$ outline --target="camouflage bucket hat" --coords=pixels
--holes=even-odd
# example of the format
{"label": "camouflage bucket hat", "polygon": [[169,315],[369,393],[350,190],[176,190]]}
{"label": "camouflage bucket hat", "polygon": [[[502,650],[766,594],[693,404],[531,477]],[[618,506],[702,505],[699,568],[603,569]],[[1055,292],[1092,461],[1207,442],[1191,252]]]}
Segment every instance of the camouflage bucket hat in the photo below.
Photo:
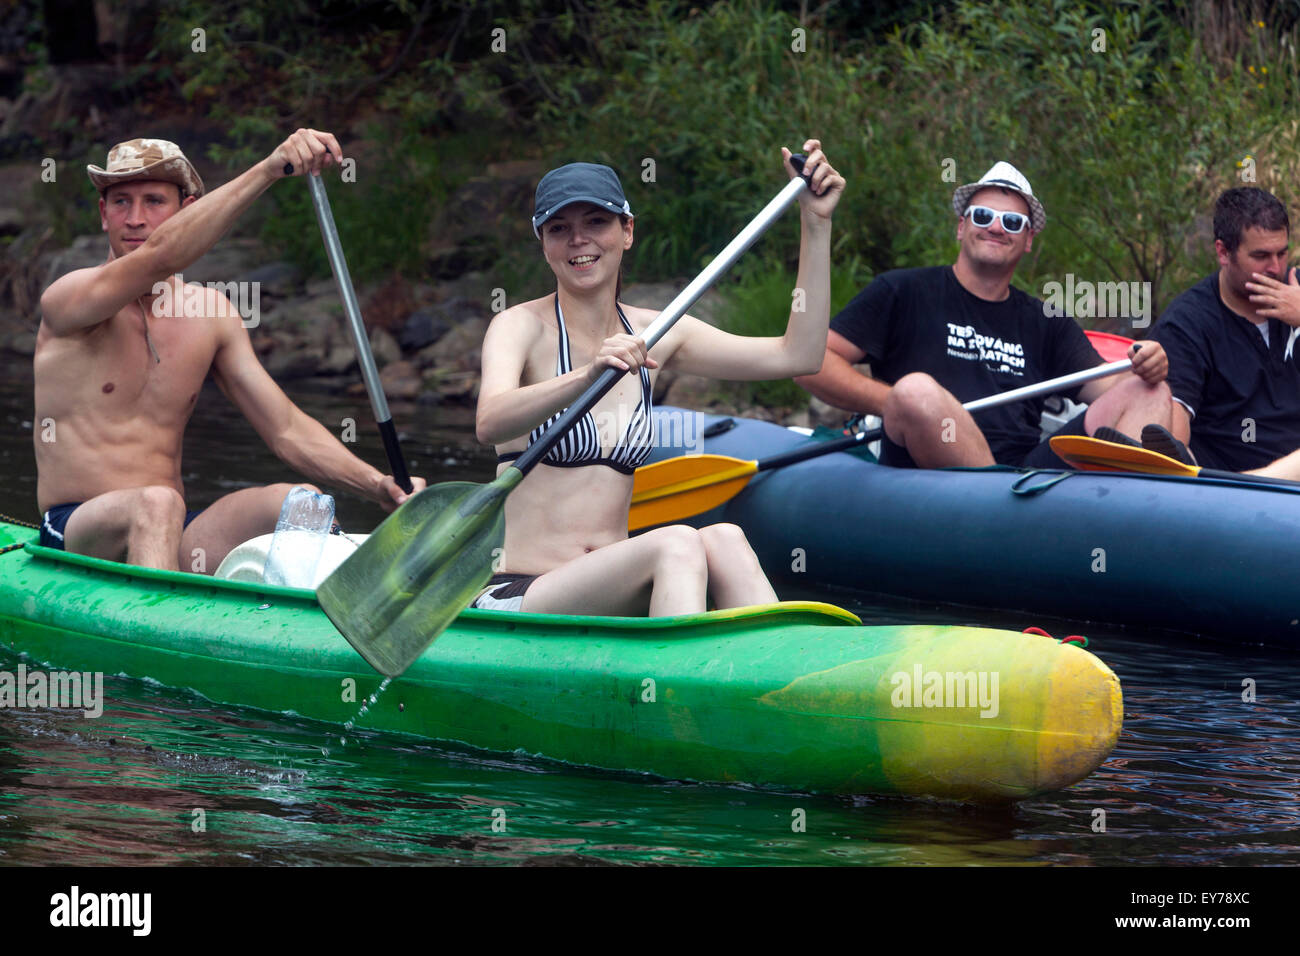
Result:
{"label": "camouflage bucket hat", "polygon": [[140,138],[117,144],[108,152],[107,169],[92,165],[87,166],[87,172],[96,189],[101,191],[116,183],[140,180],[155,180],[173,183],[181,187],[187,195],[198,197],[203,195],[204,187],[201,179],[194,167],[176,144],[162,139]]}

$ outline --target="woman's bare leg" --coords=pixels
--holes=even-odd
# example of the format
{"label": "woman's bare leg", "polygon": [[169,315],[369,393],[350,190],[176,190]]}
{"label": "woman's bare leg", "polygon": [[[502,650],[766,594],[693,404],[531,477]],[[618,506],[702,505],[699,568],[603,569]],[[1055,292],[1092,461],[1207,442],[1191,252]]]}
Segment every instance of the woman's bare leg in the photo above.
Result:
{"label": "woman's bare leg", "polygon": [[742,529],[733,524],[714,524],[699,531],[706,552],[708,571],[708,589],[718,609],[773,603],[778,599]]}
{"label": "woman's bare leg", "polygon": [[698,530],[679,525],[659,529],[597,549],[538,577],[523,596],[522,612],[633,616],[667,616],[705,612],[708,568],[705,545]]}

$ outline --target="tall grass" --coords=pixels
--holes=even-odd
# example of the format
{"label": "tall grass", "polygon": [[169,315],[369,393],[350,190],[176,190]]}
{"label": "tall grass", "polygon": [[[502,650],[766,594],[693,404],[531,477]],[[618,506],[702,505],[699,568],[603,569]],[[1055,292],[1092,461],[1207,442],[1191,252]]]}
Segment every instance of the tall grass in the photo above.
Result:
{"label": "tall grass", "polygon": [[[736,279],[725,287],[723,307],[719,319],[719,326],[734,334],[750,336],[779,336],[784,334],[790,316],[796,280],[795,272],[782,266],[768,264],[758,259],[739,269]],[[786,407],[796,407],[806,404],[809,395],[791,380],[742,383],[736,391],[747,400],[762,405]],[[859,260],[855,258],[833,266],[831,278],[831,314],[843,308],[867,281],[867,276]]]}
{"label": "tall grass", "polygon": [[[1019,268],[1016,283],[1034,294],[1069,271],[1084,280],[1149,282],[1158,308],[1213,265],[1203,225],[1219,190],[1253,180],[1293,204],[1300,188],[1300,76],[1296,4],[1239,0],[1150,3],[1143,0],[952,0],[941,4],[823,5],[755,0],[627,5],[613,0],[514,0],[465,5],[443,0],[391,4],[362,0],[257,8],[229,0],[184,0],[164,7],[158,21],[157,56],[197,108],[227,123],[230,160],[263,156],[290,123],[339,127],[369,116],[373,138],[390,145],[378,170],[352,191],[338,190],[339,218],[354,222],[375,244],[356,253],[361,276],[398,271],[418,280],[429,265],[419,251],[439,210],[484,164],[528,155],[553,165],[578,159],[607,162],[619,170],[638,218],[637,249],[629,261],[629,282],[692,276],[783,182],[778,149],[817,135],[849,183],[834,223],[836,275],[862,278],[888,269],[951,262],[956,252],[950,194],[1003,158],[1026,173],[1049,211],[1049,224]],[[748,256],[753,270],[733,282],[734,313],[778,315],[798,248],[785,223]],[[323,270],[305,197],[285,194],[266,236],[295,257]],[[536,250],[506,230],[498,244],[503,271],[535,274]],[[194,22],[210,24],[209,53],[192,57],[178,46]],[[506,49],[493,51],[490,31],[500,29]]]}

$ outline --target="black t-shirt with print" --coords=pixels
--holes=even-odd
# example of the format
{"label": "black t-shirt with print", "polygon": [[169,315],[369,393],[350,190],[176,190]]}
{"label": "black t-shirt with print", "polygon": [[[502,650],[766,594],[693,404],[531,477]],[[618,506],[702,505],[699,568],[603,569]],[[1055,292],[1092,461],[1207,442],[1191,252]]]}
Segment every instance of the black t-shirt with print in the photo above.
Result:
{"label": "black t-shirt with print", "polygon": [[1217,271],[1174,299],[1161,315],[1150,336],[1161,343],[1169,357],[1169,385],[1175,398],[1189,406],[1192,414],[1190,447],[1202,467],[1241,471],[1260,467],[1300,447],[1300,341],[1289,360],[1284,357],[1291,328],[1276,318],[1267,320],[1268,343],[1254,323],[1225,306],[1219,292],[1219,275]]}
{"label": "black t-shirt with print", "polygon": [[[1013,287],[1004,301],[990,303],[961,287],[950,266],[894,270],[879,275],[832,320],[831,328],[868,354],[872,376],[891,385],[909,372],[927,372],[963,403],[1103,364],[1082,330],[1068,315],[1047,315],[1041,301]],[[1018,466],[1040,441],[1039,423],[1044,397],[982,411],[974,416],[997,462]],[[1062,393],[1076,398],[1079,389]]]}

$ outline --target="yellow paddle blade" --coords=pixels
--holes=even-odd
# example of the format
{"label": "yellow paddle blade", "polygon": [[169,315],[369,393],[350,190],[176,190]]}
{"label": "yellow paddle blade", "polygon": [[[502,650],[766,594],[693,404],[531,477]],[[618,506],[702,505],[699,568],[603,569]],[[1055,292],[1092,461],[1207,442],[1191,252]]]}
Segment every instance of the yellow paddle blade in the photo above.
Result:
{"label": "yellow paddle blade", "polygon": [[744,461],[726,456],[705,454],[673,458],[637,469],[634,479],[633,494],[628,526],[630,531],[682,520],[709,510],[727,501],[743,488],[757,469],[757,461]]}
{"label": "yellow paddle blade", "polygon": [[1148,449],[1110,442],[1086,436],[1052,436],[1049,441],[1053,452],[1070,464],[1084,470],[1137,472],[1139,473],[1196,477],[1201,469],[1195,466],[1190,466],[1169,457]]}

